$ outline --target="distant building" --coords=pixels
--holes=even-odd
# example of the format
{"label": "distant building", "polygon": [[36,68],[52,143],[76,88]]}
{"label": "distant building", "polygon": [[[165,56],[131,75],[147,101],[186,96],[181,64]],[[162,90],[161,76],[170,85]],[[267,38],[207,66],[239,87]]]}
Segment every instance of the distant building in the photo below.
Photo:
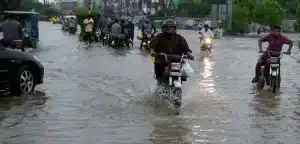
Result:
{"label": "distant building", "polygon": [[56,6],[59,10],[64,11],[70,10],[74,12],[78,6],[78,0],[56,0]]}

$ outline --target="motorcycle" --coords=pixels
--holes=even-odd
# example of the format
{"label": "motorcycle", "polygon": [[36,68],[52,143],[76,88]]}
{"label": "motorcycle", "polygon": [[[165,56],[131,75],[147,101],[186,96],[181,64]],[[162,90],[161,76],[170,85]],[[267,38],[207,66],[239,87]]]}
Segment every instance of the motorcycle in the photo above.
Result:
{"label": "motorcycle", "polygon": [[2,47],[7,48],[15,49],[20,50],[23,52],[26,52],[24,46],[23,41],[21,40],[14,40],[11,44],[7,45],[3,45],[2,43]]}
{"label": "motorcycle", "polygon": [[104,45],[109,45],[107,44],[111,43],[111,35],[107,33],[106,33],[103,38],[102,43]]}
{"label": "motorcycle", "polygon": [[125,35],[117,35],[119,36],[115,36],[115,38],[112,38],[110,46],[114,48],[127,46],[128,48],[129,46],[129,41],[126,37]]}
{"label": "motorcycle", "polygon": [[266,66],[261,66],[261,75],[258,80],[257,85],[258,90],[262,90],[264,88],[265,84],[269,85],[273,93],[275,93],[278,87],[279,89],[281,81],[280,68],[280,60],[282,56],[285,53],[280,53],[280,55],[276,57],[271,56],[270,53],[268,53],[270,58],[269,59],[267,62],[268,68],[269,66],[269,73],[267,73]]}
{"label": "motorcycle", "polygon": [[70,34],[75,34],[77,30],[77,28],[76,24],[70,23],[69,22],[69,26],[68,30]]}
{"label": "motorcycle", "polygon": [[95,33],[95,37],[96,35],[95,40],[96,38],[99,43],[102,39],[102,32],[100,28],[98,28]]}
{"label": "motorcycle", "polygon": [[146,34],[141,43],[141,44],[140,48],[143,49],[149,50],[149,45],[152,38],[152,34],[148,33],[150,34]]}
{"label": "motorcycle", "polygon": [[211,38],[206,38],[205,37],[204,42],[201,47],[201,51],[205,51],[209,53],[211,53],[211,50],[213,47]]}
{"label": "motorcycle", "polygon": [[171,102],[174,107],[176,115],[177,114],[179,114],[182,101],[182,82],[185,81],[186,81],[187,76],[184,76],[182,71],[182,67],[185,62],[186,64],[187,56],[185,55],[171,55],[160,53],[162,54],[157,54],[155,59],[164,59],[164,60],[166,63],[164,70],[165,70],[164,74],[165,78],[162,78],[166,80],[167,81],[163,82],[167,84],[161,86],[164,86],[164,88],[166,96],[166,100],[171,100],[168,102]]}

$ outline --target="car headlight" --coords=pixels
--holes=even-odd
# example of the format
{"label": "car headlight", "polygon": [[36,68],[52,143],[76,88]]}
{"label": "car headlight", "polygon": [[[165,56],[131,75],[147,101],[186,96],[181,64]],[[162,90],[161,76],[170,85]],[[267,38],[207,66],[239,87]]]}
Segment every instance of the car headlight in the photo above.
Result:
{"label": "car headlight", "polygon": [[181,64],[179,63],[171,63],[171,70],[180,70],[181,68]]}
{"label": "car headlight", "polygon": [[205,39],[205,43],[208,44],[212,43],[211,42],[211,40],[212,39],[209,38]]}

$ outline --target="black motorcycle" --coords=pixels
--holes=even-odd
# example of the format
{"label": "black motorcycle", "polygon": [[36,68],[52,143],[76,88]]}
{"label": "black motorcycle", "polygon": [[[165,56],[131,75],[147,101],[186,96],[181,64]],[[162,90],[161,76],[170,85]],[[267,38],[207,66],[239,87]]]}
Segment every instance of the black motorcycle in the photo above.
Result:
{"label": "black motorcycle", "polygon": [[149,50],[149,45],[152,38],[152,33],[151,35],[150,33],[145,35],[144,34],[143,39],[140,46],[141,49]]}
{"label": "black motorcycle", "polygon": [[8,48],[17,50],[21,50],[22,52],[26,52],[24,47],[23,40],[15,40],[10,43],[3,43],[2,41],[1,46],[4,48]]}
{"label": "black motorcycle", "polygon": [[175,113],[175,114],[179,114],[180,113],[180,109],[182,102],[182,83],[183,81],[187,81],[187,77],[185,77],[182,73],[182,67],[188,58],[188,56],[184,55],[170,55],[161,53],[156,55],[155,58],[156,61],[159,61],[165,64],[164,69],[164,74],[162,78],[162,81],[158,81],[158,86],[162,88],[163,95],[164,95],[163,99],[174,107]]}
{"label": "black motorcycle", "polygon": [[128,38],[127,39],[125,35],[118,35],[116,36],[112,36],[110,44],[111,47],[116,48],[121,47],[125,47],[123,46],[129,47],[130,42]]}
{"label": "black motorcycle", "polygon": [[70,34],[75,34],[77,31],[77,25],[72,23],[69,23],[68,30]]}

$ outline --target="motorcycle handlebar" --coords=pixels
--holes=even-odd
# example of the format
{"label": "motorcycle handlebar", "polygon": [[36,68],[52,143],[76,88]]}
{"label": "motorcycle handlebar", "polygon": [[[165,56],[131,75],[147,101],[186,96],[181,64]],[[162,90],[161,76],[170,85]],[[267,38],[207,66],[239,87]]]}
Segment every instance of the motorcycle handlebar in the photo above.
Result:
{"label": "motorcycle handlebar", "polygon": [[182,54],[184,55],[173,55],[162,53],[157,53],[159,54],[155,54],[155,56],[164,56],[167,61],[169,59],[167,58],[168,56],[171,57],[175,57],[184,59],[188,59],[193,60],[187,55]]}

